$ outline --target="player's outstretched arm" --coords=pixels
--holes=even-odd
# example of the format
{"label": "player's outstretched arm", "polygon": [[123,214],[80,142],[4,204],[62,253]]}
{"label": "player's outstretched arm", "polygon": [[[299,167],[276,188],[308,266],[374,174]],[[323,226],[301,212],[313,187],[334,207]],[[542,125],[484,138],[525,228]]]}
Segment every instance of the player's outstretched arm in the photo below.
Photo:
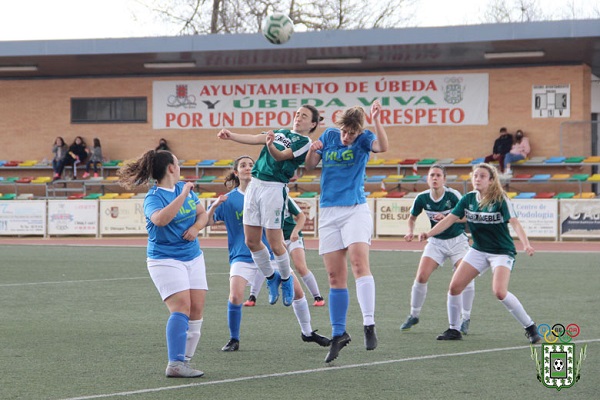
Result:
{"label": "player's outstretched arm", "polygon": [[375,100],[371,107],[371,114],[375,129],[377,140],[373,142],[372,151],[376,153],[381,153],[387,151],[389,146],[387,134],[384,127],[380,120],[381,109],[381,105],[379,101]]}
{"label": "player's outstretched arm", "polygon": [[519,221],[516,217],[512,217],[509,221],[520,241],[523,244],[525,252],[530,256],[534,256],[533,255],[535,251],[531,245],[525,232],[525,231]]}
{"label": "player's outstretched arm", "polygon": [[222,129],[222,130],[218,132],[217,137],[222,140],[231,140],[242,144],[257,145],[262,144],[263,146],[266,142],[266,135],[262,134],[253,134],[255,135],[247,134],[241,134],[230,131],[226,129]]}

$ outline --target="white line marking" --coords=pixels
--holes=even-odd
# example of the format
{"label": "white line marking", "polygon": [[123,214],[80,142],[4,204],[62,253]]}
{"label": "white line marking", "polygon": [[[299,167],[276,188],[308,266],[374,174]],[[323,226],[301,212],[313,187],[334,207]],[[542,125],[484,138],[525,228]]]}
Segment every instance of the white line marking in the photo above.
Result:
{"label": "white line marking", "polygon": [[[61,400],[86,400],[120,396],[124,396],[149,393],[203,386],[232,383],[258,379],[275,378],[321,372],[332,371],[343,369],[359,368],[373,366],[405,362],[451,357],[480,354],[505,351],[520,350],[530,348],[530,346],[517,346],[513,347],[488,349],[446,354],[439,354],[406,358],[394,360],[390,360],[341,366],[332,366],[306,370],[292,371],[280,373],[257,375],[206,382],[203,382],[181,385],[155,388],[105,394],[68,398]],[[600,342],[600,339],[592,339],[588,340],[578,341],[571,343],[583,343]]]}
{"label": "white line marking", "polygon": [[[101,282],[105,282],[127,280],[138,280],[143,279],[145,280],[150,279],[150,276],[146,276],[142,277],[136,277],[110,278],[98,279],[80,280],[58,281],[32,282],[0,284],[0,287],[10,287],[27,286],[42,285],[63,284],[82,283]],[[221,273],[207,273],[207,275],[225,275],[229,276],[229,272],[225,272]]]}

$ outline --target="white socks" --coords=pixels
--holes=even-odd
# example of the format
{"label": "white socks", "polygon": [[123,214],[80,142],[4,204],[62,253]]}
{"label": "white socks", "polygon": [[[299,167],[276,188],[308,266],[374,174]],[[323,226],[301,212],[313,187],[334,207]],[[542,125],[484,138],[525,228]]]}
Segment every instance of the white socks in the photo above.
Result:
{"label": "white socks", "polygon": [[301,329],[302,333],[306,336],[311,336],[312,333],[311,320],[308,303],[305,295],[301,299],[295,300],[291,304]]}
{"label": "white socks", "polygon": [[201,330],[203,319],[198,320],[189,320],[189,327],[187,333],[186,343],[185,358],[187,360],[191,359],[194,355],[200,339],[201,335]]}
{"label": "white socks", "polygon": [[427,294],[427,283],[420,283],[415,280],[412,287],[411,294],[411,308],[410,315],[414,317],[419,317],[423,305]]}
{"label": "white socks", "polygon": [[533,324],[534,322],[526,312],[524,308],[518,299],[511,292],[507,292],[506,298],[500,301],[520,324],[525,328]]}
{"label": "white socks", "polygon": [[373,276],[369,275],[370,276],[364,276],[356,280],[356,289],[358,301],[363,315],[363,325],[367,326],[375,324],[374,320],[375,300],[375,284]]}

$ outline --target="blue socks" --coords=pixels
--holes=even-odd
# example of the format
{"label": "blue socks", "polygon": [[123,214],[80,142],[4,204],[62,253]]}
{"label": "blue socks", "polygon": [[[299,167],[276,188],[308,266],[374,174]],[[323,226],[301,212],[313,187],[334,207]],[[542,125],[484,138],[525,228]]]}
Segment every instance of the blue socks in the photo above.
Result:
{"label": "blue socks", "polygon": [[347,288],[341,289],[337,289],[331,288],[329,294],[329,311],[332,328],[332,336],[340,336],[346,331],[346,325],[347,313],[349,306],[349,293]]}
{"label": "blue socks", "polygon": [[167,322],[166,329],[167,348],[169,361],[185,361],[185,356],[188,326],[189,322],[189,317],[183,313],[175,312],[170,315],[170,316]]}
{"label": "blue socks", "polygon": [[235,305],[228,301],[227,315],[228,319],[228,324],[230,333],[230,337],[239,341],[240,333],[240,328],[242,316],[242,304]]}

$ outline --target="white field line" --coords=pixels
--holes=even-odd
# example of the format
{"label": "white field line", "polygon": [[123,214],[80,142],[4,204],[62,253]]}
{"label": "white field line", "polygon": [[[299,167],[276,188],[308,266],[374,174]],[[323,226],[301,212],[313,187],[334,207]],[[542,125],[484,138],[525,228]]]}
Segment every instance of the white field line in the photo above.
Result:
{"label": "white field line", "polygon": [[[531,346],[517,346],[513,347],[496,348],[454,353],[446,354],[438,354],[381,361],[341,366],[333,366],[279,373],[257,375],[213,381],[192,383],[190,384],[143,389],[131,391],[110,393],[68,398],[61,400],[84,400],[133,395],[197,387],[212,385],[217,385],[234,383],[252,380],[274,378],[315,373],[320,373],[334,371],[342,369],[349,369],[416,361],[473,355],[506,351],[527,349]],[[600,339],[588,339],[590,340],[575,341],[572,343],[583,343],[600,342]]]}

